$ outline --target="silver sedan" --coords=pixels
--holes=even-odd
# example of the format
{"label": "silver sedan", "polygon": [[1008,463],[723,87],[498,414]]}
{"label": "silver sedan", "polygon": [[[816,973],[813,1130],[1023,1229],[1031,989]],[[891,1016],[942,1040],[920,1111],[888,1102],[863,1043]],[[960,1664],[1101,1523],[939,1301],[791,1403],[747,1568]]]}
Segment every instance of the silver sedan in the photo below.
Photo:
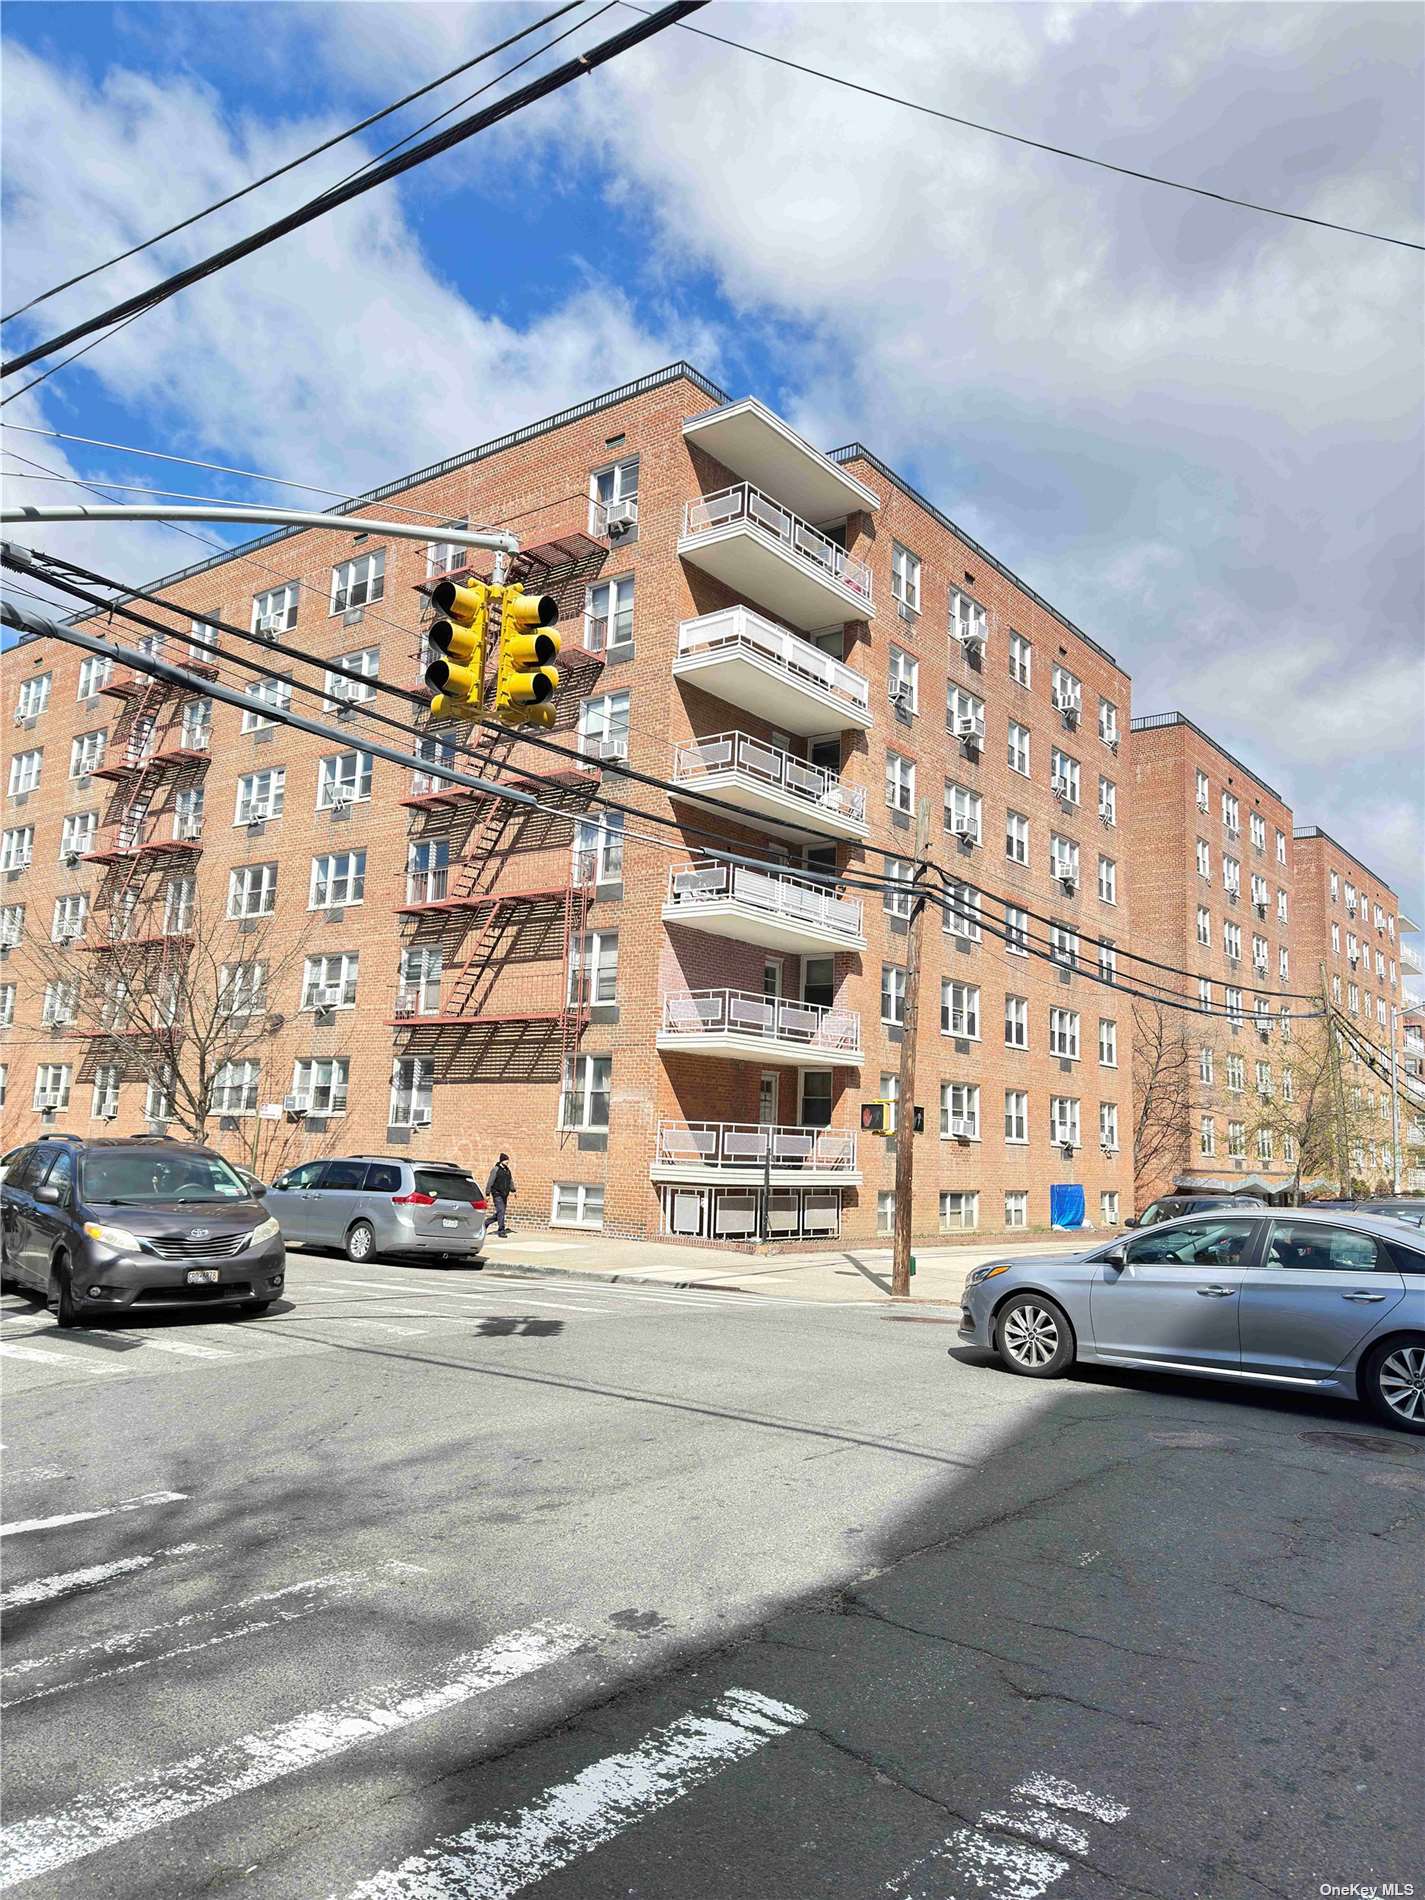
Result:
{"label": "silver sedan", "polygon": [[1022,1257],[977,1267],[967,1277],[959,1332],[963,1342],[995,1352],[1011,1372],[1040,1379],[1062,1375],[1076,1362],[1180,1373],[1305,1391],[1362,1401],[1384,1424],[1425,1434],[1425,1236],[1419,1228],[1387,1217],[1287,1208],[1206,1213],[1179,1219],[1074,1256]]}

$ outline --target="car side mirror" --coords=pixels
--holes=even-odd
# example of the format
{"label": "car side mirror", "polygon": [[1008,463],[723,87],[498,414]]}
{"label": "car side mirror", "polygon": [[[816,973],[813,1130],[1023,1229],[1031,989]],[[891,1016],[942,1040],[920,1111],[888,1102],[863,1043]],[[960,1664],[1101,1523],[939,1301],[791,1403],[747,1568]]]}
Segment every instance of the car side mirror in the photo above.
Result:
{"label": "car side mirror", "polygon": [[1124,1222],[1125,1227],[1132,1229],[1139,1227],[1141,1223],[1139,1217],[1135,1215]]}
{"label": "car side mirror", "polygon": [[57,1185],[43,1184],[34,1191],[35,1202],[51,1205],[58,1205],[61,1201],[61,1190]]}
{"label": "car side mirror", "polygon": [[265,1197],[269,1191],[267,1185],[257,1181],[250,1183],[249,1190],[252,1196],[260,1199]]}
{"label": "car side mirror", "polygon": [[1120,1243],[1111,1248],[1101,1257],[1104,1264],[1110,1264],[1116,1266],[1123,1266],[1126,1262],[1126,1244]]}

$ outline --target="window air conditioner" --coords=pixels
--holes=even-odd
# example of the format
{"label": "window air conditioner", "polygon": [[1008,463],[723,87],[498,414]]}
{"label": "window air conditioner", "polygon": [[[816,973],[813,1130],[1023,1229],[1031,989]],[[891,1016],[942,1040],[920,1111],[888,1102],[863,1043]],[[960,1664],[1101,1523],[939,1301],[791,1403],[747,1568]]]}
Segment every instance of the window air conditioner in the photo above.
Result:
{"label": "window air conditioner", "polygon": [[332,798],[330,804],[330,809],[334,812],[349,810],[352,801],[349,794],[343,791],[335,794]]}
{"label": "window air conditioner", "polygon": [[973,1123],[971,1119],[963,1117],[953,1117],[950,1122],[950,1133],[953,1139],[964,1142],[970,1141],[973,1137]]}
{"label": "window air conditioner", "polygon": [[419,1109],[412,1112],[410,1125],[414,1128],[420,1128],[429,1127],[431,1123],[431,1114],[429,1110]]}
{"label": "window air conditioner", "polygon": [[984,737],[984,723],[978,715],[971,713],[956,714],[955,729],[956,737],[962,740],[976,740]]}
{"label": "window air conditioner", "polygon": [[280,630],[280,616],[274,615],[258,616],[254,630],[257,635],[269,641],[275,641]]}
{"label": "window air conditioner", "polygon": [[1053,778],[1051,782],[1051,788],[1055,796],[1062,801],[1070,803],[1070,781],[1065,777],[1061,775]]}
{"label": "window air conditioner", "polygon": [[1106,742],[1112,755],[1118,756],[1120,743],[1117,737],[1106,740]]}
{"label": "window air conditioner", "polygon": [[604,522],[605,532],[610,540],[620,539],[636,526],[638,518],[638,505],[636,497],[611,502],[605,507]]}
{"label": "window air conditioner", "polygon": [[954,834],[958,842],[963,846],[973,848],[978,842],[975,832],[967,826],[957,827]]}
{"label": "window air conditioner", "polygon": [[111,1121],[118,1118],[118,1108],[116,1105],[102,1109],[100,1113],[100,1119],[106,1121]]}
{"label": "window air conditioner", "polygon": [[1058,873],[1058,879],[1066,896],[1074,896],[1076,889],[1076,879],[1069,873]]}
{"label": "window air conditioner", "polygon": [[306,1094],[293,1093],[285,1096],[283,1103],[284,1111],[290,1115],[304,1115],[309,1112],[310,1104],[310,1096]]}
{"label": "window air conditioner", "polygon": [[317,1009],[333,1009],[341,1002],[341,990],[337,987],[325,987],[316,991],[314,1001]]}
{"label": "window air conditioner", "polygon": [[1061,1142],[1061,1151],[1065,1159],[1072,1159],[1075,1152],[1074,1143],[1070,1140],[1064,1138]]}
{"label": "window air conditioner", "polygon": [[80,853],[73,851],[65,853],[64,862],[66,867],[72,869],[77,867],[80,862]]}

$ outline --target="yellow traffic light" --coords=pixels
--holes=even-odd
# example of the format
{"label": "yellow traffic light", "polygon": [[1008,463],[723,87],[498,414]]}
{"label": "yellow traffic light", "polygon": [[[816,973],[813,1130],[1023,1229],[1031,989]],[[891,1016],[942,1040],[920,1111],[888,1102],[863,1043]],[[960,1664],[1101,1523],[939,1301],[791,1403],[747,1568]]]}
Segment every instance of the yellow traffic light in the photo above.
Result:
{"label": "yellow traffic light", "polygon": [[551,663],[560,652],[560,636],[552,629],[559,610],[554,596],[525,594],[517,583],[500,590],[498,652],[494,714],[504,724],[552,727],[556,717],[555,697],[559,684],[559,671]]}
{"label": "yellow traffic light", "polygon": [[430,627],[428,639],[445,657],[436,659],[426,668],[425,681],[435,692],[431,709],[434,717],[452,713],[478,720],[483,711],[483,678],[491,594],[499,592],[479,582],[464,586],[448,579],[440,582],[431,592],[431,600],[444,616]]}

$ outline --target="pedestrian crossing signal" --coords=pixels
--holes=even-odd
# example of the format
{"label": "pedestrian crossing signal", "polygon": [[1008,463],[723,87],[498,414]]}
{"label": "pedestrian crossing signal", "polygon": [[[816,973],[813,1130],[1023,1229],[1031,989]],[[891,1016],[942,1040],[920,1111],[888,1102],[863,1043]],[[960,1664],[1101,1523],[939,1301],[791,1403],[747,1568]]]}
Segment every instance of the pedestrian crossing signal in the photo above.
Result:
{"label": "pedestrian crossing signal", "polygon": [[866,1133],[885,1134],[891,1132],[892,1122],[892,1105],[886,1100],[874,1100],[861,1104],[861,1130]]}
{"label": "pedestrian crossing signal", "polygon": [[433,589],[429,597],[444,617],[432,624],[427,637],[440,654],[426,669],[425,682],[433,689],[432,714],[436,717],[453,714],[477,720],[483,713],[483,678],[491,589],[481,583],[462,585],[446,578]]}
{"label": "pedestrian crossing signal", "polygon": [[561,648],[560,636],[552,627],[558,616],[558,603],[552,595],[527,595],[517,583],[499,590],[498,655],[494,711],[496,718],[507,725],[536,725],[548,729],[556,722],[555,700],[561,677],[553,662]]}

